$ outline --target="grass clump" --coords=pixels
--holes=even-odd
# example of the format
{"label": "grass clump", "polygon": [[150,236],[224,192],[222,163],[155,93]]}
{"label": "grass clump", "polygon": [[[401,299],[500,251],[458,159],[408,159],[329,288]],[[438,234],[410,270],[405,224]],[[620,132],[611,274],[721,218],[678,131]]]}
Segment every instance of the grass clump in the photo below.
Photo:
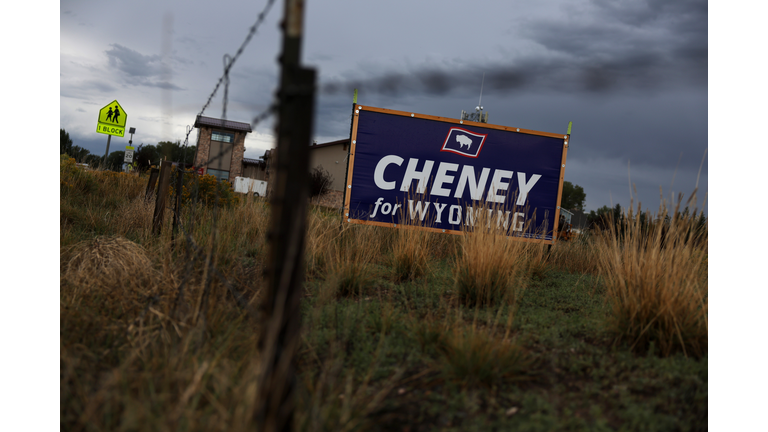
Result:
{"label": "grass clump", "polygon": [[[619,225],[618,230],[608,230],[600,233],[606,245],[605,249],[599,256],[598,264],[607,289],[607,301],[612,309],[607,323],[620,340],[626,340],[634,350],[646,351],[654,346],[664,357],[681,350],[685,355],[701,356],[707,352],[708,324],[708,287],[706,275],[707,226],[699,227],[695,215],[682,214],[679,210],[679,204],[670,215],[663,203],[654,223],[641,223],[639,204],[636,215],[630,210]],[[647,212],[642,220],[654,220]]]}
{"label": "grass clump", "polygon": [[326,251],[327,255],[328,269],[326,279],[326,298],[354,297],[363,294],[369,289],[376,278],[373,269],[373,264],[379,258],[382,242],[382,235],[377,231],[377,227],[361,225],[345,226],[330,244]]}
{"label": "grass clump", "polygon": [[63,278],[81,292],[93,289],[117,289],[136,288],[150,285],[156,273],[153,264],[143,247],[122,237],[112,236],[101,236],[75,244],[69,252],[69,258],[63,270]]}
{"label": "grass clump", "polygon": [[439,361],[441,370],[446,379],[459,383],[465,386],[483,385],[489,387],[497,384],[502,380],[511,380],[524,378],[529,374],[532,363],[532,359],[521,346],[508,340],[496,340],[486,332],[477,329],[473,327],[469,329],[455,329],[447,335],[443,341],[437,345],[442,356]]}
{"label": "grass clump", "polygon": [[465,232],[461,234],[460,250],[454,264],[454,282],[460,303],[469,306],[487,306],[501,304],[505,302],[514,303],[518,300],[526,284],[526,276],[533,261],[531,253],[534,249],[527,243],[510,239],[501,229],[497,229],[484,222],[485,211],[478,217],[477,226],[474,232]]}
{"label": "grass clump", "polygon": [[398,282],[402,282],[419,278],[425,275],[428,269],[430,255],[429,251],[430,247],[429,241],[430,233],[416,228],[412,229],[403,227],[395,231],[392,249],[391,267],[394,279]]}
{"label": "grass clump", "polygon": [[582,233],[570,241],[557,241],[553,246],[548,258],[547,262],[559,270],[575,273],[596,275],[600,271],[597,264],[601,250],[601,246],[596,242],[600,241],[587,233]]}

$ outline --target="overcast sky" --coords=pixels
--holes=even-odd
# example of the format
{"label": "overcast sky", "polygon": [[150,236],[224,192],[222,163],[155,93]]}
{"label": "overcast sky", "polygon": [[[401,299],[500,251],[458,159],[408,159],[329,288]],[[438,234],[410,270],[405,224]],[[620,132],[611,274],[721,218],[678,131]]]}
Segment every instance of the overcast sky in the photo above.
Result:
{"label": "overcast sky", "polygon": [[[478,104],[484,74],[482,101],[490,123],[565,134],[569,120],[574,122],[565,178],[586,190],[588,211],[604,205],[630,204],[630,180],[645,208],[658,209],[660,186],[668,199],[672,192],[690,195],[698,181],[701,198],[708,192],[708,159],[698,173],[708,145],[708,10],[706,1],[563,1],[511,2],[507,0],[482,2],[451,1],[421,2],[307,1],[303,63],[318,69],[321,92],[317,100],[314,135],[319,143],[348,137],[352,91],[358,87],[360,104],[455,118]],[[124,2],[67,1],[60,4],[60,127],[66,129],[76,144],[103,156],[108,136],[95,133],[98,110],[117,98],[127,114],[127,126],[137,128],[134,143],[156,144],[160,140],[184,140],[186,130],[203,107],[223,72],[223,54],[234,55],[267,2],[263,1],[222,1],[211,3],[140,1]],[[231,70],[227,119],[249,122],[272,102],[277,83],[282,3],[277,1]],[[246,157],[258,157],[275,144],[271,118],[246,138]],[[222,117],[224,89],[220,88],[203,115]],[[128,136],[112,140],[110,151],[124,149]],[[196,143],[197,131],[191,132],[190,143]]]}

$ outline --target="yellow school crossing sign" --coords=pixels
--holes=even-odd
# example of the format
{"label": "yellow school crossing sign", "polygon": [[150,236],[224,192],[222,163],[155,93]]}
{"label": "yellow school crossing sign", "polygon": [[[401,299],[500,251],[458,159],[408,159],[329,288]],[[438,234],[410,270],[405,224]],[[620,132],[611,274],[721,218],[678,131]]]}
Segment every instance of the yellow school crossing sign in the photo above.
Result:
{"label": "yellow school crossing sign", "polygon": [[105,134],[123,137],[124,135],[127,115],[116,99],[109,104],[100,110],[97,125],[97,132]]}

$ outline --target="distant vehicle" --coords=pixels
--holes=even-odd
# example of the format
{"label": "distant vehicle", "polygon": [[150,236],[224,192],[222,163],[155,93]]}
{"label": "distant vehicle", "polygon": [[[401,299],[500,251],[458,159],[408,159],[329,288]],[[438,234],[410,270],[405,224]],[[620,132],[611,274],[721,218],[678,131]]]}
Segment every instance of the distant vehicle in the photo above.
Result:
{"label": "distant vehicle", "polygon": [[235,179],[234,188],[235,192],[246,194],[253,192],[254,196],[265,196],[267,188],[267,182],[265,181],[258,180],[245,177],[236,177]]}

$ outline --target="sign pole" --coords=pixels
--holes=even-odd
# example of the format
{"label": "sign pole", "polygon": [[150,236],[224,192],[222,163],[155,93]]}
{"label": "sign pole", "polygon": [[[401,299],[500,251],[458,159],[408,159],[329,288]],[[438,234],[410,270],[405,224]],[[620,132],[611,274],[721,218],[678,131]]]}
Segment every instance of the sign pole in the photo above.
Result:
{"label": "sign pole", "polygon": [[112,135],[108,135],[108,139],[106,148],[106,152],[103,159],[103,164],[102,164],[105,169],[107,165],[106,164],[107,157],[109,153],[109,149]]}

